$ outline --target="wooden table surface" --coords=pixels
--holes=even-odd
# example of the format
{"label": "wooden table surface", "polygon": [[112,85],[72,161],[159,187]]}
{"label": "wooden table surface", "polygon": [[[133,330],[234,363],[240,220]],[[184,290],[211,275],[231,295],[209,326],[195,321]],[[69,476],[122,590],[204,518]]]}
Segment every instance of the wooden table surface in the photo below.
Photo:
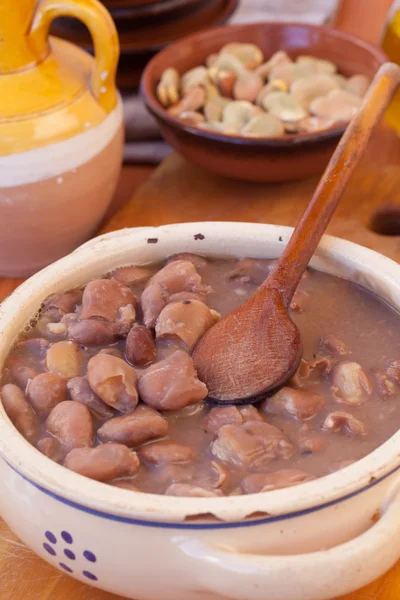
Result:
{"label": "wooden table surface", "polygon": [[[108,231],[128,226],[140,226],[192,221],[219,220],[295,224],[315,188],[317,178],[292,183],[274,184],[250,184],[223,179],[188,164],[180,156],[173,154],[163,163],[137,191],[132,200],[102,229]],[[400,260],[400,141],[391,129],[383,124],[372,140],[366,156],[355,174],[329,229],[330,233],[353,240],[377,250],[396,260]],[[54,570],[20,543],[0,518],[0,600],[109,600],[117,600],[116,596],[90,588]],[[400,562],[386,576],[362,590],[347,596],[345,600],[398,600],[400,596]],[[378,227],[397,229],[398,236],[381,235],[371,230],[371,223],[375,222],[377,213],[384,214],[377,222]],[[149,175],[145,168],[139,175],[125,170],[123,177],[133,187]],[[15,286],[18,280],[0,280],[0,302]],[[117,196],[117,202],[122,204],[127,187],[124,183]]]}

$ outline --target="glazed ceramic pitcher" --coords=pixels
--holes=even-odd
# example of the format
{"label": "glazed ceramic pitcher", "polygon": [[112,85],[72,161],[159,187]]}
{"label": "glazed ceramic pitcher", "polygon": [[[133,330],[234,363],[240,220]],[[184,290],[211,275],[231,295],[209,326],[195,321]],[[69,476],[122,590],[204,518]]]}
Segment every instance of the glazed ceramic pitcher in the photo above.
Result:
{"label": "glazed ceramic pitcher", "polygon": [[[119,53],[117,33],[110,15],[97,0],[47,0],[38,3],[34,0],[0,0],[0,276],[25,276],[68,253],[95,232],[113,196],[122,161],[123,135],[121,100],[115,87],[115,75]],[[88,27],[93,39],[95,58],[68,42],[47,35],[52,20],[63,15],[79,18]]]}

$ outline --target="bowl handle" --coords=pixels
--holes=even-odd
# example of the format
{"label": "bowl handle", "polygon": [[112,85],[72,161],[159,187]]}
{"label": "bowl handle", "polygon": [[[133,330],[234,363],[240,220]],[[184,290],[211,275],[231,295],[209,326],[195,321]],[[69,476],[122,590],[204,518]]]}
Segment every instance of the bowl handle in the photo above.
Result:
{"label": "bowl handle", "polygon": [[400,485],[397,484],[395,492],[385,504],[381,518],[369,529],[354,539],[330,549],[305,554],[291,555],[253,555],[207,546],[196,540],[185,541],[181,547],[184,552],[199,561],[196,578],[203,590],[225,599],[240,600],[327,600],[353,591],[373,581],[392,567],[400,557]]}
{"label": "bowl handle", "polygon": [[30,41],[35,48],[38,56],[45,57],[48,53],[48,34],[50,26],[53,20],[61,16],[67,16],[76,18],[82,21],[89,30],[93,40],[95,55],[95,66],[91,83],[92,93],[104,110],[108,113],[114,109],[117,103],[117,93],[115,83],[115,77],[119,56],[119,45],[117,32],[113,21],[110,15],[103,5],[97,0],[46,0],[39,4],[34,16],[29,33]]}

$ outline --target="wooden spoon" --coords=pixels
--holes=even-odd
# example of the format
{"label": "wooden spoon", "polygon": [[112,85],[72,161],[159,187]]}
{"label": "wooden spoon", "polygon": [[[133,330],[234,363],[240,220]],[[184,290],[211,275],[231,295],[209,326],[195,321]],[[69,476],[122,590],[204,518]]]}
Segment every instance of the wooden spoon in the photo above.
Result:
{"label": "wooden spoon", "polygon": [[390,101],[400,82],[400,66],[387,62],[378,71],[358,112],[347,128],[332,157],[313,195],[276,267],[252,297],[240,307],[228,315],[207,331],[195,348],[193,359],[199,377],[207,386],[210,398],[219,403],[237,403],[246,404],[255,402],[262,396],[287,382],[297,370],[302,356],[302,343],[300,333],[287,312],[294,293],[309,262],[332,217],[347,184],[365,149],[372,132]]}

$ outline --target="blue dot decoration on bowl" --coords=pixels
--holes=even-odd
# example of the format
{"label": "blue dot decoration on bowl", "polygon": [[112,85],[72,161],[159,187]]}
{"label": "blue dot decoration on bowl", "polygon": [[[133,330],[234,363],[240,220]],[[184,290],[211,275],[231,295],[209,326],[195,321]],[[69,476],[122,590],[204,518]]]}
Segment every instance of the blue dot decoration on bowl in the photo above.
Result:
{"label": "blue dot decoration on bowl", "polygon": [[[97,563],[97,556],[90,550],[85,549],[81,555],[75,550],[71,549],[74,543],[74,538],[69,532],[64,530],[60,532],[59,539],[52,531],[46,530],[44,534],[45,540],[42,545],[45,551],[52,557],[62,557],[61,561],[57,563],[59,567],[69,574],[80,574],[90,581],[97,581],[98,577],[90,570],[88,570],[88,563]],[[64,547],[66,543],[70,547]]]}

